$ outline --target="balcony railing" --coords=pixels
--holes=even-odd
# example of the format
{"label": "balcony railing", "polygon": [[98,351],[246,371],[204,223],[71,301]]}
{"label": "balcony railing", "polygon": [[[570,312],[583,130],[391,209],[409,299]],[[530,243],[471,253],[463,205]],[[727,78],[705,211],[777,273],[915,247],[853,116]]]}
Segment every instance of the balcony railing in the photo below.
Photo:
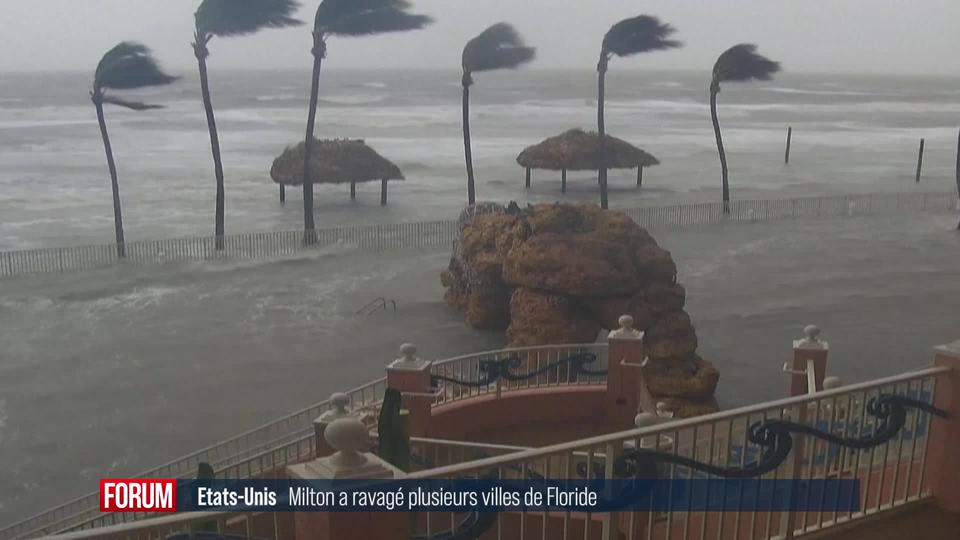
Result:
{"label": "balcony railing", "polygon": [[[711,467],[735,470],[749,468],[763,459],[766,448],[750,438],[750,427],[759,422],[781,420],[805,426],[821,434],[793,433],[793,451],[781,462],[760,477],[770,479],[800,479],[855,478],[861,480],[860,510],[853,512],[823,510],[815,512],[689,512],[679,508],[672,512],[631,512],[620,515],[580,515],[568,513],[506,512],[497,514],[491,530],[520,527],[519,538],[617,538],[622,533],[626,539],[742,538],[741,531],[751,531],[745,538],[769,539],[818,530],[929,497],[924,470],[931,414],[918,409],[907,409],[905,424],[888,442],[856,450],[826,441],[822,434],[858,440],[869,439],[883,424],[867,405],[881,396],[897,396],[932,404],[935,380],[950,369],[932,368],[836,389],[619,433],[412,473],[411,478],[530,478],[558,479],[577,478],[613,478],[632,449],[654,449],[664,456],[660,479],[681,480],[716,477],[697,468],[677,463],[696,462]],[[460,524],[470,524],[469,515],[426,513],[417,516],[417,534],[427,538],[449,537]]]}
{"label": "balcony railing", "polygon": [[[411,446],[422,454],[433,454],[437,465],[409,474],[412,479],[441,478],[616,478],[624,476],[624,464],[640,455],[659,461],[658,478],[682,481],[723,476],[722,471],[734,472],[769,465],[759,477],[769,479],[809,479],[847,478],[861,480],[859,510],[849,511],[821,507],[816,511],[725,512],[688,511],[681,506],[670,512],[647,511],[595,514],[511,511],[488,515],[427,512],[413,516],[411,538],[437,538],[500,537],[509,529],[511,539],[664,539],[785,538],[826,529],[930,497],[925,471],[931,412],[925,404],[933,403],[936,379],[951,371],[947,367],[937,367],[830,390],[652,426],[540,448],[525,448],[422,439]],[[249,514],[204,513],[162,517],[60,536],[65,539],[112,538],[138,539],[167,537],[204,522],[222,532],[277,539],[291,537],[291,514],[273,513]],[[770,464],[770,449],[751,433],[763,422],[791,428],[791,451]],[[464,462],[451,456],[477,456],[485,453],[486,457]],[[905,407],[876,405],[903,402]],[[749,501],[751,493],[739,495]]]}
{"label": "balcony railing", "polygon": [[[499,397],[502,393],[520,390],[573,385],[606,384],[607,352],[607,343],[588,344],[556,345],[507,349],[470,354],[433,362],[430,371],[438,389],[434,406],[482,396]],[[580,358],[587,360],[585,369],[578,372],[571,361]],[[512,376],[504,376],[505,369]]]}

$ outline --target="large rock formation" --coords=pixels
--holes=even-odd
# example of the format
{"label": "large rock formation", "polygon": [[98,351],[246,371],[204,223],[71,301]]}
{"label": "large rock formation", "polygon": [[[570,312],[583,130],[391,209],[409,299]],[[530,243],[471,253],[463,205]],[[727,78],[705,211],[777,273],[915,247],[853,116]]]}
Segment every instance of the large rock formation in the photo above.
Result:
{"label": "large rock formation", "polygon": [[668,251],[662,249],[650,235],[622,212],[602,211],[594,205],[535,205],[522,210],[513,203],[508,207],[486,204],[470,208],[460,218],[461,233],[447,270],[441,276],[447,302],[466,313],[466,323],[474,328],[505,329],[510,346],[594,342],[600,330],[617,328],[617,320],[623,313],[633,316],[636,328],[645,331],[645,351],[651,361],[643,374],[654,397],[665,402],[681,417],[717,410],[713,396],[719,376],[715,368],[696,354],[697,335],[684,308],[686,292],[676,281],[676,267]]}

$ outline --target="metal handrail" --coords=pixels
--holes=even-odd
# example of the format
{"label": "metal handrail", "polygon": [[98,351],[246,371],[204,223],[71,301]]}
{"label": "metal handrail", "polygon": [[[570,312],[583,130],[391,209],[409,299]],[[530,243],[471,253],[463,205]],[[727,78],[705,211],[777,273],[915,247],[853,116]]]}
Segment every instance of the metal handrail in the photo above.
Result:
{"label": "metal handrail", "polygon": [[526,461],[566,452],[573,452],[626,440],[634,440],[693,427],[746,416],[774,409],[783,409],[848,394],[862,390],[868,390],[892,384],[937,376],[951,371],[950,367],[933,367],[927,369],[911,372],[828,390],[751,405],[729,410],[683,419],[670,420],[653,426],[644,427],[526,450],[499,457],[487,458],[471,462],[411,473],[408,478],[417,479],[455,476],[463,473],[502,465],[519,461]]}

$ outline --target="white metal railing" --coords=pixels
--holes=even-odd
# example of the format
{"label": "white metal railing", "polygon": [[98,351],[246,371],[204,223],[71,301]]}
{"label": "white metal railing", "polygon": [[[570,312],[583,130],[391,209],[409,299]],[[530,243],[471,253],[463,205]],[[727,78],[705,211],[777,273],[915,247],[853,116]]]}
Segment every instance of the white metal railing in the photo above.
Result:
{"label": "white metal railing", "polygon": [[[224,236],[222,249],[217,250],[214,237],[195,237],[129,242],[124,245],[125,258],[119,258],[116,244],[51,248],[0,252],[0,278],[29,274],[71,272],[98,268],[123,262],[127,264],[159,264],[183,261],[201,261],[220,258],[249,259],[293,255],[306,251],[343,245],[363,250],[405,249],[449,246],[459,235],[458,220],[441,221],[336,227],[317,230],[311,243],[305,244],[303,231],[258,232]],[[843,195],[764,200],[743,200],[730,202],[730,214],[724,214],[722,204],[718,202],[693,203],[621,209],[640,225],[648,228],[701,225],[725,222],[743,222],[798,218],[812,218],[933,211],[953,211],[957,202],[957,194],[953,192]]]}
{"label": "white metal railing", "polygon": [[[860,478],[862,503],[858,512],[837,512],[826,510],[815,512],[635,512],[613,515],[546,514],[533,512],[499,513],[494,528],[521,527],[521,533],[514,538],[587,538],[586,528],[602,530],[603,538],[649,539],[700,538],[740,538],[744,530],[751,539],[771,539],[815,531],[925,498],[930,495],[923,477],[930,418],[928,413],[910,411],[904,429],[890,441],[872,449],[857,451],[838,447],[807,435],[794,435],[795,446],[790,457],[764,478],[787,479]],[[612,477],[614,459],[631,446],[653,447],[705,463],[725,467],[741,467],[755,459],[761,449],[747,438],[749,425],[766,420],[784,419],[809,425],[826,432],[849,437],[867,436],[876,426],[864,405],[881,394],[897,394],[932,403],[935,380],[949,368],[928,369],[835,389],[609,435],[581,440],[412,473],[411,478],[486,477],[519,478],[532,473],[547,479],[575,478],[580,470],[589,477]],[[416,520],[418,534],[438,534],[465,519],[464,515],[445,513],[423,513]],[[691,479],[702,475],[683,466],[668,465],[668,479]],[[547,536],[542,523],[549,523],[551,535]]]}
{"label": "white metal railing", "polygon": [[607,370],[607,353],[608,347],[606,343],[585,344],[554,345],[503,349],[470,354],[433,362],[430,368],[431,375],[466,381],[483,381],[485,374],[481,369],[483,362],[517,359],[517,366],[510,372],[519,375],[544,371],[535,376],[513,381],[500,378],[488,384],[477,386],[466,385],[441,380],[434,403],[435,406],[482,396],[499,397],[502,393],[520,390],[549,387],[606,383],[606,374],[576,374],[569,363],[548,369],[552,365],[579,354],[588,353],[596,355],[597,359],[585,367],[593,371]]}
{"label": "white metal railing", "polygon": [[[742,467],[755,459],[761,449],[747,437],[749,426],[764,420],[783,419],[812,426],[821,431],[853,438],[868,436],[877,425],[864,406],[872,399],[888,393],[933,403],[935,379],[951,370],[942,368],[931,368],[844,387],[628,431],[539,448],[525,448],[428,439],[413,439],[411,448],[437,456],[435,466],[409,474],[412,479],[495,476],[506,479],[536,476],[549,479],[613,477],[613,461],[630,447],[654,448],[720,467]],[[727,538],[775,539],[810,533],[918,501],[930,496],[924,475],[931,415],[911,409],[903,429],[891,441],[867,450],[849,450],[806,435],[794,435],[793,453],[764,479],[796,479],[855,478],[861,480],[861,505],[857,512],[822,509],[812,512],[688,512],[680,508],[673,512],[636,511],[612,514],[541,513],[520,511],[499,513],[493,526],[498,534],[511,527],[510,538],[622,538],[626,539]],[[168,534],[186,531],[199,523],[215,525],[218,530],[275,539],[292,537],[290,514],[228,514],[206,513],[179,515],[148,519],[59,536],[68,539],[107,538],[163,538]],[[463,523],[467,516],[453,513],[420,513],[412,521],[416,534],[435,535]],[[704,476],[681,465],[667,465],[668,479],[684,480]],[[484,458],[462,461],[483,454]],[[544,523],[551,525],[548,537]]]}
{"label": "white metal railing", "polygon": [[[137,477],[188,478],[196,474],[200,462],[213,464],[218,476],[225,478],[243,478],[302,459],[312,446],[313,420],[332,407],[328,399],[301,410],[137,475]],[[141,517],[130,514],[100,515],[99,510],[99,493],[93,492],[1,529],[0,540],[27,538],[68,530],[75,526],[88,527],[114,520],[131,520]],[[383,377],[348,392],[353,410],[374,406],[382,399],[387,379]]]}

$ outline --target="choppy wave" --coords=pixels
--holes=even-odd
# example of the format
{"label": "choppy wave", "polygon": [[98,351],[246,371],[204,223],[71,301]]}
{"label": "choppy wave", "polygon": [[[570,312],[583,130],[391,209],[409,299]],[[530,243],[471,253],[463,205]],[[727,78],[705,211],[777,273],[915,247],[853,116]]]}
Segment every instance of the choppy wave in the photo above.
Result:
{"label": "choppy wave", "polygon": [[782,87],[764,87],[761,89],[771,92],[789,94],[808,95],[831,96],[894,96],[897,94],[850,90],[815,90],[798,88]]}
{"label": "choppy wave", "polygon": [[272,94],[260,96],[255,97],[256,101],[261,102],[289,101],[299,99],[303,97],[296,94],[288,93],[283,94]]}
{"label": "choppy wave", "polygon": [[335,105],[367,105],[385,102],[387,96],[377,95],[340,95],[338,96],[326,96],[320,99],[320,102]]}

